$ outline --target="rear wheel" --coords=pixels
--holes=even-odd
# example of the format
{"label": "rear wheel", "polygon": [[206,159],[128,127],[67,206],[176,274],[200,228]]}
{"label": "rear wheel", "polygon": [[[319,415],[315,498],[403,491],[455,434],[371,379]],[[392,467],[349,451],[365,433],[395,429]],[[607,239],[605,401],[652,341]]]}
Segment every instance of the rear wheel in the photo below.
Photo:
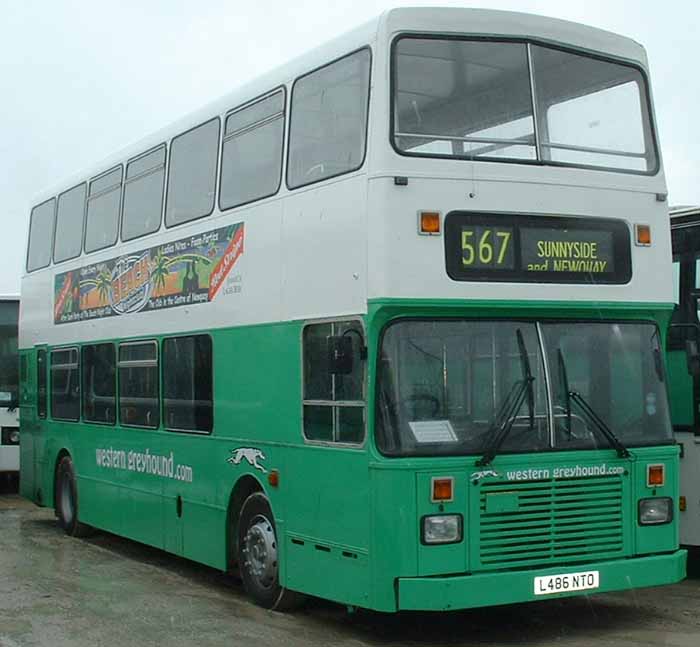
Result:
{"label": "rear wheel", "polygon": [[80,537],[86,536],[92,531],[91,527],[79,521],[79,517],[77,485],[72,460],[68,455],[61,459],[57,472],[56,485],[56,511],[60,525],[69,536]]}
{"label": "rear wheel", "polygon": [[243,504],[239,518],[238,529],[238,564],[240,573],[246,592],[256,603],[264,608],[283,611],[298,608],[303,603],[305,596],[282,587],[279,582],[279,553],[274,519],[268,499],[261,493],[254,493],[247,498]]}

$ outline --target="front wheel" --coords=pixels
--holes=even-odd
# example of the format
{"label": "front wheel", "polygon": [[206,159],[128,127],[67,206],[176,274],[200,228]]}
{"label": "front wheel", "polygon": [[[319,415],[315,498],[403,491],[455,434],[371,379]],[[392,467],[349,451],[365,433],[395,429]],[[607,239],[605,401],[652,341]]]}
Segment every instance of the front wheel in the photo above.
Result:
{"label": "front wheel", "polygon": [[69,536],[80,537],[88,536],[92,528],[78,520],[78,506],[77,485],[72,461],[69,456],[64,456],[61,460],[57,471],[56,486],[56,511],[60,525]]}
{"label": "front wheel", "polygon": [[241,577],[246,591],[256,604],[268,609],[284,611],[299,607],[305,598],[302,594],[291,591],[281,586],[279,582],[279,562],[278,545],[274,520],[268,499],[261,493],[254,493],[245,500],[240,513],[238,527],[238,561]]}

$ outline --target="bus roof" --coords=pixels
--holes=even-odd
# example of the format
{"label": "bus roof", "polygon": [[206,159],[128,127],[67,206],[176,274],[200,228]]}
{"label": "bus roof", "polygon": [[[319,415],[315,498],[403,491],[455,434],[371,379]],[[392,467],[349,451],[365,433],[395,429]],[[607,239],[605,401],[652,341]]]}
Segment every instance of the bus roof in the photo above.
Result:
{"label": "bus roof", "polygon": [[93,177],[165,142],[177,135],[217,115],[221,115],[285,84],[290,85],[294,79],[349,52],[380,40],[379,52],[386,52],[388,41],[398,32],[440,33],[515,38],[529,38],[553,44],[558,44],[629,61],[647,68],[645,49],[632,39],[611,32],[568,21],[517,12],[463,8],[440,8],[420,7],[392,9],[344,34],[339,36],[283,65],[244,84],[216,100],[157,131],[127,146],[88,168],[84,168],[37,194],[31,206],[36,205],[68,188]]}
{"label": "bus roof", "polygon": [[672,219],[677,218],[688,216],[700,216],[700,206],[684,205],[682,206],[675,206],[670,208],[669,214]]}

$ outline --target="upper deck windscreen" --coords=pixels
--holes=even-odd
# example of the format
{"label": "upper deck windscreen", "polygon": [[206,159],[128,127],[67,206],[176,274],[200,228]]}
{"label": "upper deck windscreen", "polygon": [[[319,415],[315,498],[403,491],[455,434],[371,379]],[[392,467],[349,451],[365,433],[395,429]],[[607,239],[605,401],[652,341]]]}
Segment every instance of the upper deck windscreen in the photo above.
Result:
{"label": "upper deck windscreen", "polygon": [[650,119],[646,80],[636,67],[549,47],[521,42],[406,36],[395,41],[393,50],[394,144],[399,152],[422,156],[503,161],[539,162],[645,173],[655,173],[658,163]]}

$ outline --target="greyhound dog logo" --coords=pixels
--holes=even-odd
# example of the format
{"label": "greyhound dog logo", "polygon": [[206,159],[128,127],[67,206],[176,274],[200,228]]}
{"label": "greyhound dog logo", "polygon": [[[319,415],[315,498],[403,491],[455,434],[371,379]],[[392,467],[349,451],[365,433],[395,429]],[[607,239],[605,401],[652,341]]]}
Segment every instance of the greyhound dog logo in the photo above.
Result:
{"label": "greyhound dog logo", "polygon": [[242,447],[230,451],[232,455],[227,460],[230,464],[237,465],[241,463],[244,459],[254,468],[266,473],[268,471],[257,461],[266,459],[264,453],[258,449]]}
{"label": "greyhound dog logo", "polygon": [[482,479],[490,477],[496,478],[500,478],[501,474],[493,469],[481,470],[483,471],[474,472],[471,476],[471,480],[475,483],[479,483]]}

